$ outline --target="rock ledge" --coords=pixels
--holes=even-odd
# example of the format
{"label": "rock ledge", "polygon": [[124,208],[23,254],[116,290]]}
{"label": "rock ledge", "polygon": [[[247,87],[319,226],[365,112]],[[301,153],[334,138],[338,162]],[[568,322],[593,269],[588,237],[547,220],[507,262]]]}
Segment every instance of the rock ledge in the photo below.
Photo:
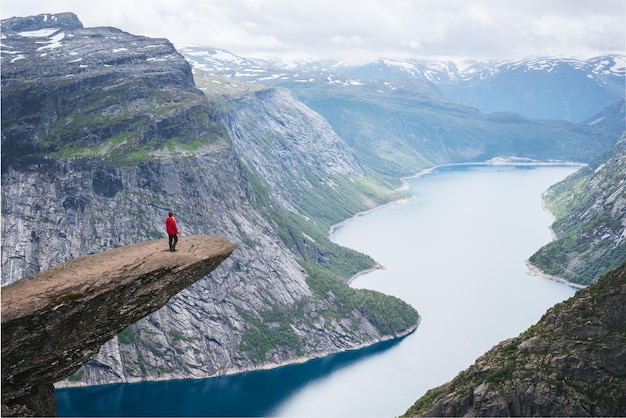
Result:
{"label": "rock ledge", "polygon": [[34,415],[45,416],[56,415],[53,383],[72,374],[99,351],[100,346],[128,326],[162,307],[174,295],[210,273],[235,250],[236,246],[216,236],[188,236],[181,239],[176,252],[169,252],[167,239],[146,242],[81,257],[25,278],[2,288],[2,415]]}

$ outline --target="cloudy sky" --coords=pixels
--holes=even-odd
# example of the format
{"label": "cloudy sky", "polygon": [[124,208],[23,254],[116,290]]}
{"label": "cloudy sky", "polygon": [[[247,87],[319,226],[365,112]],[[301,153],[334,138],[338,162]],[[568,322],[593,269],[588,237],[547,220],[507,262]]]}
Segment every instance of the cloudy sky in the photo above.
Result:
{"label": "cloudy sky", "polygon": [[201,45],[225,49],[244,57],[327,58],[348,61],[364,61],[379,57],[396,58],[520,58],[539,55],[559,55],[589,57],[609,53],[626,53],[626,2],[622,0],[108,0],[1,0],[0,11],[2,18],[69,11],[76,13],[85,27],[112,26],[134,34],[167,38],[177,45]]}

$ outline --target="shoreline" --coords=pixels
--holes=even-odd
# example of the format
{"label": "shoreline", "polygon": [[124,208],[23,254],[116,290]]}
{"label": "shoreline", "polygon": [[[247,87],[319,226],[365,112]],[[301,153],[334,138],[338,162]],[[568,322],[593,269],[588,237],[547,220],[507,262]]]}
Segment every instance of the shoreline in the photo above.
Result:
{"label": "shoreline", "polygon": [[[335,231],[340,228],[352,221],[366,215],[393,205],[401,204],[409,202],[415,200],[416,197],[410,196],[408,197],[399,199],[388,202],[374,207],[358,213],[340,222],[333,225],[329,228],[328,236],[331,241],[335,243],[334,236]],[[395,190],[397,191],[403,190],[404,184],[399,188]]]}
{"label": "shoreline", "polygon": [[421,323],[421,316],[418,315],[417,322],[405,330],[394,335],[385,335],[370,343],[363,343],[359,345],[345,350],[321,354],[317,356],[311,357],[301,356],[288,361],[283,361],[279,363],[267,364],[260,367],[240,370],[238,369],[231,369],[218,374],[202,376],[163,376],[150,379],[146,379],[135,377],[129,378],[123,381],[104,383],[85,384],[79,381],[75,382],[64,379],[53,384],[55,390],[100,387],[112,385],[116,385],[137,384],[155,382],[162,382],[178,380],[194,380],[211,379],[261,371],[266,371],[288,366],[303,364],[309,361],[320,359],[331,356],[370,348],[382,343],[401,340],[416,331]]}
{"label": "shoreline", "polygon": [[352,282],[361,276],[378,270],[386,270],[385,266],[377,262],[374,263],[376,264],[372,267],[358,272],[352,276],[347,280],[346,284],[350,285]]}
{"label": "shoreline", "polygon": [[528,269],[527,275],[534,277],[540,277],[544,278],[561,283],[579,290],[587,287],[587,286],[575,283],[567,280],[558,276],[552,275],[545,272],[540,268],[532,264],[529,260],[525,260],[525,264]]}
{"label": "shoreline", "polygon": [[[400,191],[407,190],[409,186],[406,180],[413,179],[432,173],[440,168],[453,167],[478,166],[554,166],[583,167],[587,165],[571,161],[539,161],[522,158],[511,157],[509,158],[494,158],[487,161],[479,162],[456,163],[437,165],[426,168],[410,176],[405,176],[400,178],[402,185],[398,187],[395,191]],[[373,212],[393,205],[406,203],[415,200],[416,196],[410,196],[399,199],[382,204],[358,213],[340,222],[333,225],[329,228],[328,237],[333,243],[337,244],[334,235],[336,230],[357,219]],[[569,285],[576,288],[583,288],[585,287],[556,276],[552,276],[544,272],[540,269],[532,265],[526,260],[530,276],[540,276]],[[347,280],[348,285],[361,276],[377,270],[386,270],[385,266],[374,260],[374,266],[363,270],[356,273]],[[555,220],[554,216],[542,198],[542,208]],[[556,235],[550,225],[549,227],[552,237],[552,241],[556,240]]]}
{"label": "shoreline", "polygon": [[[537,277],[541,277],[564,284],[577,289],[582,289],[588,286],[572,282],[559,276],[554,275],[547,273],[540,268],[531,263],[529,259],[525,260],[525,265],[527,266],[528,270],[527,274],[531,276]],[[552,227],[553,224],[556,219],[549,205],[548,205],[543,197],[544,192],[541,197],[541,201],[542,209],[545,212],[551,217],[552,221],[548,228],[550,232],[551,236],[551,242],[555,241],[558,237]]]}

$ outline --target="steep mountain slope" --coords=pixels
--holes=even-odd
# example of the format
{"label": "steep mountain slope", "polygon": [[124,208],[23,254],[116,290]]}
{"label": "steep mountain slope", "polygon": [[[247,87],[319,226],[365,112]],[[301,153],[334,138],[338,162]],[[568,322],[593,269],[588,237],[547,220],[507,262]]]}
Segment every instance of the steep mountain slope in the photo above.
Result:
{"label": "steep mountain slope", "polygon": [[[168,41],[135,36],[112,28],[84,28],[73,14],[61,14],[3,20],[2,77],[2,279],[6,283],[88,253],[164,236],[164,218],[171,208],[176,214],[183,243],[186,235],[217,234],[239,247],[217,270],[171,300],[165,307],[129,328],[105,345],[98,356],[64,384],[89,383],[211,376],[277,365],[364,346],[413,331],[419,319],[415,310],[396,298],[350,289],[341,280],[374,263],[370,258],[336,246],[331,249],[299,231],[298,242],[306,241],[311,254],[318,254],[327,264],[320,267],[306,261],[282,239],[288,231],[298,231],[306,202],[298,202],[298,188],[284,189],[272,182],[298,174],[297,184],[306,184],[306,178],[362,185],[346,190],[354,196],[339,213],[327,213],[305,220],[326,233],[325,223],[343,220],[339,216],[394,197],[388,190],[367,179],[351,154],[320,118],[292,97],[268,90],[255,97],[258,113],[248,112],[247,118],[225,125],[224,101],[212,102],[195,86],[190,66]],[[277,125],[300,125],[298,137],[264,131],[284,141],[260,144],[235,145],[246,140],[248,124],[256,119],[273,119]],[[265,175],[255,166],[253,156],[270,160],[274,157],[297,168],[282,176]],[[333,151],[332,165],[316,165],[317,150],[297,146],[297,140],[308,136]],[[344,254],[354,259],[339,266],[327,253]],[[309,182],[310,193],[325,193],[315,183]],[[291,222],[278,230],[279,216]]]}
{"label": "steep mountain slope", "polygon": [[587,125],[576,125],[561,121],[536,121],[511,113],[484,114],[476,109],[451,102],[443,96],[434,83],[400,65],[394,66],[395,72],[383,71],[380,66],[373,65],[371,69],[335,66],[329,67],[323,63],[295,64],[291,67],[281,63],[242,59],[218,50],[202,50],[198,48],[183,48],[183,52],[194,67],[260,84],[288,88],[302,101],[324,117],[338,134],[352,147],[360,162],[382,174],[393,176],[411,175],[425,167],[439,164],[489,160],[498,157],[520,157],[541,160],[564,160],[588,162],[613,145],[618,137],[610,132]]}
{"label": "steep mountain slope", "polygon": [[575,296],[551,308],[538,323],[517,337],[498,344],[450,382],[429,391],[405,412],[404,416],[626,416],[626,263],[590,286],[577,292]]}
{"label": "steep mountain slope", "polygon": [[601,112],[593,116],[583,123],[606,130],[618,136],[622,134],[626,128],[626,112],[625,110],[626,104],[624,99],[623,99],[610,105]]}
{"label": "steep mountain slope", "polygon": [[530,258],[530,262],[549,274],[564,278],[575,283],[586,284],[592,283],[605,273],[618,266],[626,260],[626,136],[622,136],[620,140],[612,149],[590,164],[549,189],[544,195],[544,200],[556,219],[552,226],[557,239],[542,248]]}
{"label": "steep mountain slope", "polygon": [[[224,139],[227,135],[214,111],[194,85],[189,66],[167,40],[134,37],[112,28],[83,29],[75,14],[41,15],[24,21],[18,18],[3,21],[2,76],[2,144],[3,284],[89,252],[162,236],[159,216],[153,219],[154,213],[114,211],[114,207],[94,212],[91,205],[130,196],[120,176],[121,171],[130,166],[137,172],[137,185],[160,188],[167,178],[151,177],[151,170],[142,165],[154,155],[161,155],[167,161],[201,148],[208,152],[225,152]],[[173,203],[158,199],[161,211]],[[173,188],[161,190],[173,193],[181,189]],[[95,217],[86,223],[85,214]],[[77,164],[83,165],[79,171],[72,168]],[[141,205],[141,195],[134,198]]]}

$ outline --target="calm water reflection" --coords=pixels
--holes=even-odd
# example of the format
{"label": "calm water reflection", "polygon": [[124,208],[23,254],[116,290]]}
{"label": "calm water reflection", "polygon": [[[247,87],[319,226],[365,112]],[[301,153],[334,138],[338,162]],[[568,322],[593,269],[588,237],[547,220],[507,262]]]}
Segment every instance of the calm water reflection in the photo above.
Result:
{"label": "calm water reflection", "polygon": [[275,410],[287,399],[305,386],[332,375],[340,369],[368,358],[374,358],[401,341],[387,341],[365,349],[342,353],[324,358],[312,360],[306,363],[286,366],[278,369],[258,371],[209,379],[189,380],[179,380],[130,384],[116,384],[84,388],[62,389],[56,391],[58,412],[60,416],[264,416],[273,415]]}

